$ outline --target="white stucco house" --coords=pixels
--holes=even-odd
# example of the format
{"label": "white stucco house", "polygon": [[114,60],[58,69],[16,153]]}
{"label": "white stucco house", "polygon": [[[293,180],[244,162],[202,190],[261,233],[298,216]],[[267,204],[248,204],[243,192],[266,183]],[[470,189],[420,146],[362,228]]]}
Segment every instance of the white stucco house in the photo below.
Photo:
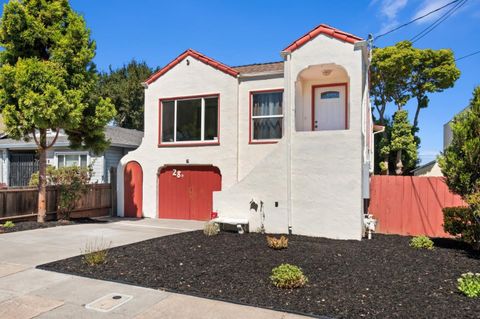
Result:
{"label": "white stucco house", "polygon": [[139,148],[123,157],[118,168],[118,212],[119,216],[208,220],[212,218],[247,220],[250,232],[263,228],[270,233],[288,233],[344,239],[361,239],[365,198],[369,198],[369,176],[372,166],[372,124],[368,88],[368,73],[369,53],[367,42],[356,36],[322,24],[289,45],[280,54],[282,61],[231,67],[190,49],[180,55],[145,81],[145,135]]}

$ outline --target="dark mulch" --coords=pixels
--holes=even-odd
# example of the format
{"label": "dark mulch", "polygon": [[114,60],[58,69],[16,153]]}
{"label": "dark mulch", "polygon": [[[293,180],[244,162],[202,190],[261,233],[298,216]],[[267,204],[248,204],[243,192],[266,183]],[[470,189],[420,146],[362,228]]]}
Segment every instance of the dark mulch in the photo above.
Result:
{"label": "dark mulch", "polygon": [[[375,235],[373,240],[355,241],[345,241],[289,235],[289,249],[276,251],[267,248],[264,235],[223,233],[214,237],[206,237],[199,231],[158,238],[134,244],[110,249],[107,264],[87,268],[79,256],[43,265],[38,268],[167,290],[251,305],[315,315],[342,318],[480,318],[480,300],[468,299],[456,290],[456,280],[464,271],[480,272],[480,256],[472,253],[462,244],[452,240],[438,240],[436,249],[432,251],[412,249],[408,244],[410,237]],[[310,280],[306,287],[294,290],[283,290],[272,286],[269,280],[271,269],[282,263],[291,263],[300,266]]]}
{"label": "dark mulch", "polygon": [[60,226],[74,225],[78,224],[93,223],[102,223],[106,222],[106,221],[89,218],[77,218],[66,221],[47,221],[43,223],[38,223],[34,221],[28,221],[14,222],[15,226],[13,227],[7,228],[0,226],[0,233],[8,233],[21,231],[38,229],[55,227]]}

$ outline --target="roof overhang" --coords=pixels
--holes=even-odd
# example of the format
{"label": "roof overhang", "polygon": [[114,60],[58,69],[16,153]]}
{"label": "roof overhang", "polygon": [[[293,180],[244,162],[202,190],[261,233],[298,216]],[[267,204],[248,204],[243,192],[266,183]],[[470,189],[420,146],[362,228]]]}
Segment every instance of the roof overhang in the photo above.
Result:
{"label": "roof overhang", "polygon": [[188,49],[172,61],[158,71],[152,75],[143,83],[144,87],[149,85],[155,81],[167,72],[186,58],[191,57],[206,64],[215,68],[225,73],[234,77],[238,76],[239,72],[228,66],[222,63],[208,57],[192,49]]}
{"label": "roof overhang", "polygon": [[282,51],[282,57],[296,50],[304,45],[321,34],[329,36],[338,40],[352,44],[356,43],[363,40],[363,39],[359,37],[334,28],[325,24],[321,24],[315,28],[293,42]]}

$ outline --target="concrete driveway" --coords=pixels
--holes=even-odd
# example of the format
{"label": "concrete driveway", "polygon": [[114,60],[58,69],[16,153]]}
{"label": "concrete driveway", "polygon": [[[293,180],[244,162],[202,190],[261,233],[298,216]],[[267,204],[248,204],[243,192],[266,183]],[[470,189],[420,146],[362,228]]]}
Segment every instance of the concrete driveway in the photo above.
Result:
{"label": "concrete driveway", "polygon": [[154,318],[259,318],[290,319],[303,317],[274,311],[170,293],[157,290],[56,273],[35,269],[37,265],[74,256],[79,255],[87,242],[102,239],[107,242],[111,242],[114,247],[153,238],[202,228],[204,223],[192,221],[146,219],[140,220],[114,219],[111,223],[74,225],[5,234],[0,234],[0,319],[13,318],[17,319],[30,318]]}

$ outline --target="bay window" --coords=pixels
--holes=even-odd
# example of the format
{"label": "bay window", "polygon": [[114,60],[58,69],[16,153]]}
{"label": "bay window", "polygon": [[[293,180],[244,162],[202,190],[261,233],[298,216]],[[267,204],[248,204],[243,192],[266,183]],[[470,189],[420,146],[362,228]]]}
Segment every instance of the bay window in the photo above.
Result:
{"label": "bay window", "polygon": [[219,95],[189,98],[165,100],[161,101],[161,140],[161,144],[177,143],[178,144],[189,142],[200,143],[218,143],[218,109]]}
{"label": "bay window", "polygon": [[251,92],[251,108],[250,112],[251,116],[251,124],[250,141],[251,143],[260,142],[274,142],[282,138],[283,132],[283,90],[276,90],[274,91]]}

